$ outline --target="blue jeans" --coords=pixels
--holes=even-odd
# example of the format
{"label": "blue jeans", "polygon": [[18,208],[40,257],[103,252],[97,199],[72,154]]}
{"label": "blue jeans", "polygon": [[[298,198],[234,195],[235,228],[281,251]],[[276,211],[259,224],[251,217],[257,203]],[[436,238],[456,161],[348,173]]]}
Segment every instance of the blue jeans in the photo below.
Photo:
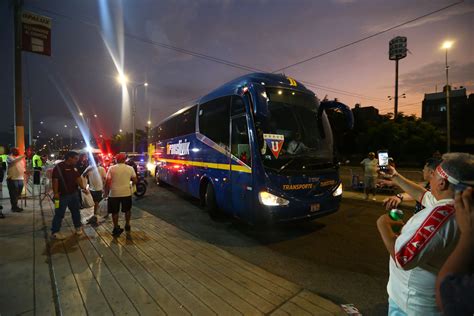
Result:
{"label": "blue jeans", "polygon": [[24,185],[23,180],[17,180],[7,179],[7,185],[10,197],[10,199],[12,210],[14,210],[18,208],[18,200],[21,195],[22,190]]}
{"label": "blue jeans", "polygon": [[79,195],[75,192],[67,195],[60,195],[59,204],[59,208],[55,209],[55,214],[52,222],[52,226],[51,230],[53,234],[60,231],[62,221],[64,217],[66,209],[67,207],[70,210],[73,222],[75,228],[80,228],[82,224],[81,225],[80,204]]}

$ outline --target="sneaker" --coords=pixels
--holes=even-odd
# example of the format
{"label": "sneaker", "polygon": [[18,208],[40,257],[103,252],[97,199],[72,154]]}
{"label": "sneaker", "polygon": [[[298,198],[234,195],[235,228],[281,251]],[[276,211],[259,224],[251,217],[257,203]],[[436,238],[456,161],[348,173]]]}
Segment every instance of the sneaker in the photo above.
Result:
{"label": "sneaker", "polygon": [[51,240],[62,240],[66,238],[64,235],[59,232],[55,232],[57,233],[52,233],[51,236]]}
{"label": "sneaker", "polygon": [[97,224],[97,220],[98,221],[96,216],[94,215],[88,219],[87,222],[89,224]]}
{"label": "sneaker", "polygon": [[4,214],[0,212],[0,219],[4,219],[5,217],[5,215]]}
{"label": "sneaker", "polygon": [[126,232],[130,232],[131,230],[131,226],[129,225],[125,225],[125,230]]}
{"label": "sneaker", "polygon": [[75,233],[77,236],[81,236],[83,233],[82,227],[77,228],[75,229]]}
{"label": "sneaker", "polygon": [[376,201],[376,198],[374,197],[371,199],[374,201]]}
{"label": "sneaker", "polygon": [[114,228],[112,232],[112,235],[115,237],[119,237],[122,233],[125,230],[119,227],[121,226],[118,226]]}
{"label": "sneaker", "polygon": [[17,207],[11,210],[14,212],[23,212],[24,210],[24,209],[20,207]]}

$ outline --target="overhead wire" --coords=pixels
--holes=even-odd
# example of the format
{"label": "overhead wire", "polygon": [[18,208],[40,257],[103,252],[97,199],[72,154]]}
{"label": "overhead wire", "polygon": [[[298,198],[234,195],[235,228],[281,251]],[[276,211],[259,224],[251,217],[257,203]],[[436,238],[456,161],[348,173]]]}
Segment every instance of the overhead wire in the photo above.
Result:
{"label": "overhead wire", "polygon": [[460,4],[464,2],[463,0],[456,2],[436,10],[432,11],[428,13],[414,18],[399,24],[393,26],[383,30],[348,43],[318,54],[297,62],[291,64],[281,68],[274,70],[273,73],[282,71],[287,69],[307,62],[324,56],[337,51],[359,43],[374,37],[385,33],[400,27],[416,21],[445,10],[452,7]]}
{"label": "overhead wire", "polygon": [[[124,36],[146,43],[192,56],[214,62],[245,71],[256,72],[268,72],[268,70],[263,69],[238,63],[206,54],[200,53],[186,49],[163,43],[140,37],[140,36],[126,32],[124,32]],[[386,100],[379,98],[356,93],[336,88],[334,88],[306,81],[298,80],[305,84],[319,89],[325,91],[342,94],[348,96],[374,101],[387,102]],[[95,28],[100,29],[100,27],[96,24],[79,19],[54,11],[35,6],[29,6],[39,10],[71,20],[79,22]]]}
{"label": "overhead wire", "polygon": [[[266,70],[250,66],[245,65],[224,59],[178,47],[144,38],[137,35],[126,32],[124,32],[124,36],[146,43],[192,56],[214,62],[245,71],[249,71],[266,72]],[[337,51],[356,44],[408,24],[440,12],[464,2],[463,0],[449,5],[414,18],[370,35],[319,54],[278,69],[272,71],[273,73],[278,72],[324,56]],[[383,102],[389,102],[381,98],[373,97],[344,90],[325,86],[305,81],[300,80],[303,84],[325,91],[368,100]],[[78,19],[52,10],[42,8],[34,5],[29,6],[42,11],[85,24],[100,30],[100,27],[96,24]],[[180,104],[191,100],[188,100],[178,103]]]}

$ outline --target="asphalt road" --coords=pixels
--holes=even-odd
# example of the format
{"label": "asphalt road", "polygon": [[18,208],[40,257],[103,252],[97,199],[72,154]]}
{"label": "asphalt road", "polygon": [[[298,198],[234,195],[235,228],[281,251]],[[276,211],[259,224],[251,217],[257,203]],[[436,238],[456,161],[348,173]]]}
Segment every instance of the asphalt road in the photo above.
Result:
{"label": "asphalt road", "polygon": [[387,302],[386,285],[388,277],[388,254],[383,245],[375,226],[376,218],[384,212],[380,202],[344,199],[340,209],[337,213],[311,222],[292,224],[270,228],[257,228],[225,219],[217,221],[211,219],[205,211],[200,208],[198,201],[171,187],[159,187],[150,182],[148,193],[141,199],[136,201],[135,205],[180,228],[201,239],[216,245],[271,272],[286,278],[336,303],[353,303],[365,315],[387,315]]}

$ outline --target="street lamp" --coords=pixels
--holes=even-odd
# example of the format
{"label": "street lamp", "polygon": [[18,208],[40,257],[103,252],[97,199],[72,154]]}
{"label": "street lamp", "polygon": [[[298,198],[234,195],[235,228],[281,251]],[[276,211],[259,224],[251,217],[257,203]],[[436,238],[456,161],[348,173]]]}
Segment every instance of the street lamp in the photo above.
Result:
{"label": "street lamp", "polygon": [[132,139],[133,137],[133,142],[132,152],[135,152],[136,150],[136,118],[137,98],[137,92],[138,88],[143,86],[146,87],[148,86],[148,83],[146,82],[142,83],[141,83],[134,86],[133,91],[132,97],[133,101],[132,118],[132,122],[133,134]]}
{"label": "street lamp", "polygon": [[150,136],[151,122],[152,124],[151,120],[148,120],[147,123],[148,127],[147,125],[148,129],[147,127],[147,143],[149,142]]}
{"label": "street lamp", "polygon": [[[88,141],[90,142],[92,137],[91,128],[91,122],[90,117],[85,115],[81,110],[79,113],[79,114],[82,118],[84,121],[87,128],[87,132],[89,136],[88,139],[89,137]],[[98,118],[98,116],[97,114],[93,114],[94,119],[95,118]],[[75,128],[78,128],[76,125]]]}
{"label": "street lamp", "polygon": [[[132,91],[132,145],[132,152],[136,152],[136,127],[135,129],[136,123],[136,111],[137,95],[137,91],[139,87],[147,87],[149,83],[145,82],[142,82],[144,83],[139,83],[134,85]],[[121,73],[117,76],[117,81],[124,86],[129,82],[128,78],[125,74]]]}
{"label": "street lamp", "polygon": [[445,41],[442,46],[443,49],[445,49],[445,58],[446,80],[446,103],[447,135],[447,152],[450,152],[451,148],[451,143],[450,112],[450,98],[449,77],[448,55],[448,50],[452,47],[453,43],[453,41]]}

